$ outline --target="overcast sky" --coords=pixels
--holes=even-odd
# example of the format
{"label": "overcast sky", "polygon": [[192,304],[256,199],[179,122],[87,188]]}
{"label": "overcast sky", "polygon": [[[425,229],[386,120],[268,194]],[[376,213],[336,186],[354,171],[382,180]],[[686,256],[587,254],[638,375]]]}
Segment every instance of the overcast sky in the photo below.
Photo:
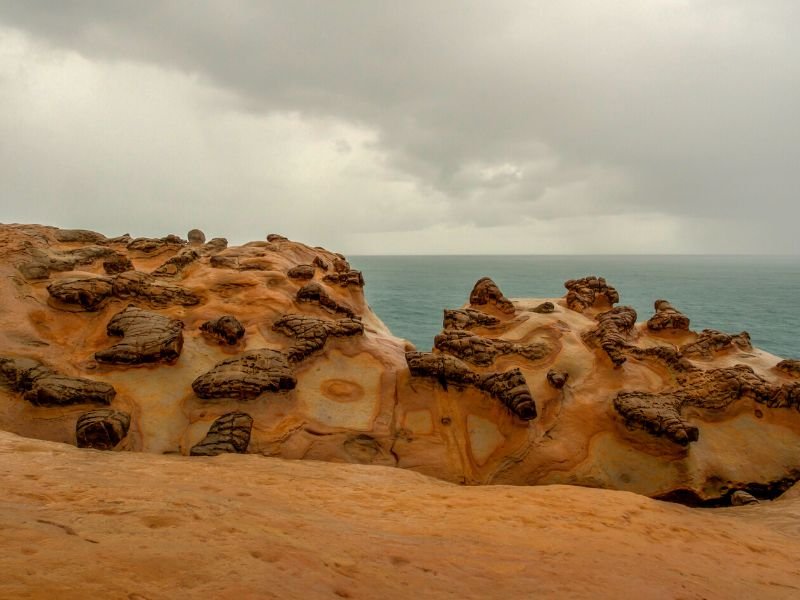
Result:
{"label": "overcast sky", "polygon": [[0,1],[0,220],[97,229],[107,234],[162,235],[196,227],[238,243],[275,233],[347,253],[799,253],[800,178],[800,2],[763,0],[411,1],[67,1]]}

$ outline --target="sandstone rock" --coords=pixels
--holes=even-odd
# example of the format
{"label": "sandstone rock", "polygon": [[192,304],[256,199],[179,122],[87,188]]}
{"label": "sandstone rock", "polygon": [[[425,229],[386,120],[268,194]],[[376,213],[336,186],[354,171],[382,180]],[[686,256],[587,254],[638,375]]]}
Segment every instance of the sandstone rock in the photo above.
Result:
{"label": "sandstone rock", "polygon": [[54,236],[57,241],[66,243],[73,242],[87,243],[96,244],[106,242],[106,236],[94,231],[82,229],[59,229],[55,231]]}
{"label": "sandstone rock", "polygon": [[212,254],[223,251],[228,247],[228,241],[226,238],[216,237],[210,240],[203,245],[203,252],[207,254]]}
{"label": "sandstone rock", "polygon": [[561,389],[565,386],[568,379],[569,375],[566,371],[559,371],[554,369],[550,369],[547,373],[546,378],[549,384],[556,389]]}
{"label": "sandstone rock", "polygon": [[549,314],[555,312],[555,305],[551,302],[544,302],[529,310],[536,313],[545,314]]}
{"label": "sandstone rock", "polygon": [[51,271],[61,272],[74,270],[80,266],[89,265],[102,258],[115,255],[115,250],[105,247],[92,245],[66,251],[32,249],[29,253],[30,260],[19,265],[18,270],[27,280],[38,280],[48,278]]}
{"label": "sandstone rock", "polygon": [[114,316],[107,325],[108,336],[122,336],[124,340],[108,349],[95,352],[95,359],[100,363],[131,365],[156,362],[171,362],[179,358],[183,345],[183,325],[181,321],[143,310],[131,305]]}
{"label": "sandstone rock", "polygon": [[721,351],[732,349],[744,350],[747,351],[752,350],[749,333],[745,332],[735,335],[726,334],[715,330],[705,329],[698,336],[696,341],[686,345],[681,348],[681,353],[686,356],[704,358],[713,358],[714,354]]}
{"label": "sandstone rock", "polygon": [[49,278],[50,270],[47,263],[39,261],[32,261],[21,264],[18,268],[19,271],[25,279],[32,281],[41,280]]}
{"label": "sandstone rock", "polygon": [[145,301],[157,307],[162,307],[172,305],[192,306],[200,303],[200,298],[192,291],[177,285],[161,282],[151,275],[137,271],[130,271],[118,275],[113,282],[113,291],[115,296],[122,299],[134,298]]}
{"label": "sandstone rock", "polygon": [[200,327],[203,332],[215,338],[221,343],[225,343],[229,345],[235,345],[245,336],[245,330],[236,317],[229,315],[225,315],[216,319],[204,322]]}
{"label": "sandstone rock", "polygon": [[131,241],[127,245],[128,251],[134,251],[147,254],[151,254],[168,250],[177,250],[187,243],[177,236],[171,234],[162,238],[137,238]]}
{"label": "sandstone rock", "polygon": [[361,272],[356,270],[349,270],[346,271],[328,274],[323,277],[323,281],[327,283],[344,287],[348,287],[352,286],[357,287],[363,287],[365,283]]}
{"label": "sandstone rock", "polygon": [[190,449],[190,456],[214,456],[225,453],[245,453],[249,444],[253,422],[253,418],[245,412],[234,412],[223,415],[214,421],[204,439]]}
{"label": "sandstone rock", "polygon": [[648,320],[647,325],[650,330],[657,331],[669,329],[689,330],[690,319],[676,309],[667,300],[656,300],[654,305],[656,313]]}
{"label": "sandstone rock", "polygon": [[194,248],[184,248],[153,271],[153,275],[157,277],[172,277],[178,275],[187,267],[199,259],[200,257],[199,253]]}
{"label": "sandstone rock", "polygon": [[117,446],[127,435],[130,425],[130,415],[126,412],[110,409],[99,409],[85,413],[79,417],[76,426],[76,439],[78,448],[90,448],[102,450],[110,450]]}
{"label": "sandstone rock", "polygon": [[436,349],[477,365],[486,366],[492,364],[498,355],[517,354],[529,360],[539,360],[549,355],[552,349],[546,343],[526,344],[518,344],[498,339],[484,338],[467,331],[454,329],[446,329],[435,337],[434,345]]}
{"label": "sandstone rock", "polygon": [[276,234],[272,233],[274,234],[268,234],[267,237],[267,241],[272,243],[289,241],[288,240],[288,239],[282,235]]}
{"label": "sandstone rock", "polygon": [[444,309],[443,326],[446,329],[471,329],[475,327],[485,327],[489,328],[494,327],[500,324],[500,320],[495,317],[473,309],[468,308],[466,309],[450,310]]}
{"label": "sandstone rock", "polygon": [[110,384],[81,378],[65,376],[54,371],[35,360],[26,358],[8,358],[0,357],[0,373],[12,390],[23,394],[24,399],[38,406],[63,406],[88,403],[101,404],[109,404],[116,394],[115,390]]}
{"label": "sandstone rock", "polygon": [[513,314],[515,310],[513,303],[504,296],[498,287],[490,277],[484,277],[476,282],[470,294],[469,302],[473,305],[488,305],[493,306],[502,312],[508,314]]}
{"label": "sandstone rock", "polygon": [[754,504],[758,504],[759,500],[752,495],[745,491],[741,490],[736,490],[731,496],[730,500],[732,506],[740,506]]}
{"label": "sandstone rock", "polygon": [[201,245],[206,243],[206,237],[203,231],[199,229],[193,229],[188,232],[187,237],[188,242],[193,245]]}
{"label": "sandstone rock", "polygon": [[116,275],[128,271],[134,270],[134,266],[130,260],[126,255],[116,253],[103,262],[103,270],[109,275]]}
{"label": "sandstone rock", "polygon": [[351,267],[348,261],[340,253],[334,256],[332,262],[333,266],[333,270],[337,273],[345,273],[350,271]]}
{"label": "sandstone rock", "polygon": [[776,365],[776,369],[784,373],[793,377],[800,377],[800,360],[790,359],[786,359],[781,361]]}
{"label": "sandstone rock", "polygon": [[312,265],[319,268],[323,271],[328,271],[329,267],[328,263],[318,255],[313,258]]}
{"label": "sandstone rock", "polygon": [[300,303],[313,303],[317,304],[329,312],[342,314],[350,318],[357,317],[352,309],[338,302],[329,295],[322,285],[316,282],[310,282],[299,289],[296,295],[296,301]]}
{"label": "sandstone rock", "polygon": [[315,268],[311,265],[297,265],[289,270],[287,273],[287,276],[292,279],[307,280],[313,279],[315,272]]}
{"label": "sandstone rock", "polygon": [[363,325],[360,321],[350,318],[334,321],[330,321],[302,315],[286,315],[274,323],[273,330],[280,332],[297,340],[295,344],[286,352],[290,362],[300,362],[315,352],[323,348],[330,336],[339,337],[346,337],[363,334]]}
{"label": "sandstone rock", "polygon": [[564,284],[568,292],[566,296],[567,307],[578,312],[582,312],[590,308],[612,306],[619,301],[619,295],[616,289],[608,284],[603,277],[589,276],[579,279],[569,280]]}
{"label": "sandstone rock", "polygon": [[591,345],[599,345],[613,362],[615,366],[619,366],[627,360],[625,355],[637,317],[635,310],[631,307],[623,306],[614,308],[597,316],[598,324],[597,328],[584,334],[584,340]]}
{"label": "sandstone rock", "polygon": [[248,399],[256,397],[265,392],[278,392],[292,390],[296,385],[296,380],[291,371],[287,357],[281,352],[267,348],[249,351],[237,357],[220,362],[209,371],[192,381],[192,388],[197,396],[204,399],[221,398],[231,398]]}
{"label": "sandstone rock", "polygon": [[48,292],[52,298],[66,305],[77,305],[88,311],[98,310],[105,301],[113,295],[113,280],[105,277],[94,277],[90,278],[67,278],[54,281],[47,286]]}
{"label": "sandstone rock", "polygon": [[227,269],[239,269],[238,257],[228,256],[215,255],[210,258],[210,265],[212,268]]}

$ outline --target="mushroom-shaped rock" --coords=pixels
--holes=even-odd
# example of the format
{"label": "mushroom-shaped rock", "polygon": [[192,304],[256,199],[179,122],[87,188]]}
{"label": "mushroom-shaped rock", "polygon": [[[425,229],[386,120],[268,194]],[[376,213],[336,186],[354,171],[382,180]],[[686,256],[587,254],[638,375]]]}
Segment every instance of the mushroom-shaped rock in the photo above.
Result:
{"label": "mushroom-shaped rock", "polygon": [[132,306],[128,307],[114,316],[107,325],[108,336],[123,336],[123,340],[110,348],[96,352],[94,357],[98,362],[110,364],[132,365],[157,362],[172,362],[179,357],[183,344],[183,324],[180,320],[174,319]]}
{"label": "mushroom-shaped rock", "polygon": [[81,448],[90,448],[102,450],[110,450],[117,446],[127,435],[131,421],[129,413],[111,409],[99,409],[82,414],[76,424],[76,434],[77,446]]}
{"label": "mushroom-shaped rock", "polygon": [[52,298],[64,304],[78,306],[88,311],[95,311],[109,298],[113,295],[113,280],[105,277],[93,277],[89,278],[67,278],[54,281],[47,286],[48,292]]}
{"label": "mushroom-shaped rock", "polygon": [[647,321],[647,326],[649,330],[658,331],[668,329],[689,330],[690,320],[682,313],[677,310],[667,301],[663,300],[656,300],[654,305],[656,313]]}
{"label": "mushroom-shaped rock", "polygon": [[315,352],[322,349],[330,336],[343,337],[362,335],[364,330],[363,325],[360,321],[350,318],[333,321],[325,320],[303,315],[286,315],[274,323],[273,329],[298,340],[287,352],[289,362],[299,362]]}
{"label": "mushroom-shaped rock", "polygon": [[296,295],[296,300],[300,303],[315,303],[329,312],[343,314],[348,317],[352,318],[356,317],[354,311],[348,307],[338,302],[331,297],[321,284],[314,282],[309,282],[299,289]]}
{"label": "mushroom-shaped rock", "polygon": [[187,239],[190,244],[195,245],[203,245],[206,241],[206,237],[203,231],[199,229],[191,229],[187,235]]}
{"label": "mushroom-shaped rock", "polygon": [[116,275],[128,271],[134,270],[134,267],[131,261],[126,255],[120,253],[116,253],[103,262],[103,270],[109,275]]}
{"label": "mushroom-shaped rock", "polygon": [[524,344],[517,344],[505,340],[485,338],[467,331],[454,329],[446,329],[435,337],[434,345],[436,349],[477,365],[486,366],[492,364],[498,355],[517,354],[531,360],[538,360],[547,356],[553,350],[546,343]]}
{"label": "mushroom-shaped rock", "polygon": [[303,265],[298,265],[288,270],[287,276],[292,279],[305,280],[309,280],[313,278],[315,273],[315,269],[312,265],[302,264]]}
{"label": "mushroom-shaped rock", "polygon": [[234,412],[223,415],[214,421],[204,439],[190,449],[190,456],[214,456],[225,453],[245,453],[249,444],[253,422],[253,418],[245,412]]}
{"label": "mushroom-shaped rock", "polygon": [[175,304],[185,306],[192,306],[200,303],[200,298],[192,291],[177,285],[159,281],[151,275],[137,271],[129,271],[119,275],[114,279],[113,286],[114,295],[122,299],[135,298],[143,300],[155,306],[166,306]]}
{"label": "mushroom-shaped rock", "polygon": [[444,329],[471,329],[474,327],[485,327],[489,328],[494,327],[500,324],[500,320],[495,317],[474,309],[444,309],[443,324]]}
{"label": "mushroom-shaped rock", "polygon": [[204,322],[200,327],[201,331],[216,339],[221,343],[225,343],[229,345],[235,345],[245,336],[245,329],[236,317],[231,315],[225,315],[215,319]]}
{"label": "mushroom-shaped rock", "polygon": [[270,349],[260,349],[249,351],[237,357],[220,362],[209,371],[195,379],[191,385],[197,396],[204,399],[219,398],[234,398],[247,399],[256,397],[265,392],[278,392],[292,390],[296,385],[296,380],[291,370],[287,357],[281,352]]}
{"label": "mushroom-shaped rock", "polygon": [[62,406],[89,403],[108,405],[116,394],[115,389],[107,383],[63,375],[56,372],[35,360],[26,358],[0,358],[0,373],[7,382],[11,389],[22,394],[24,399],[38,406]]}
{"label": "mushroom-shaped rock", "polygon": [[471,305],[492,305],[502,312],[508,314],[513,314],[515,310],[512,302],[505,297],[492,279],[488,277],[483,277],[476,282],[470,294],[469,300]]}
{"label": "mushroom-shaped rock", "polygon": [[589,276],[580,279],[568,280],[564,285],[567,290],[566,301],[567,307],[578,312],[582,312],[588,308],[599,307],[607,307],[612,306],[619,301],[619,295],[616,289],[608,284],[603,277]]}

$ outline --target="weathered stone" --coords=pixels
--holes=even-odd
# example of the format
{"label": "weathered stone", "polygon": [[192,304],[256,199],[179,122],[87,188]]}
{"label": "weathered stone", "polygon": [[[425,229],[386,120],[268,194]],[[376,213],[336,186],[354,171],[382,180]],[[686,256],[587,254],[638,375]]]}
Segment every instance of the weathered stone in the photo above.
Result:
{"label": "weathered stone", "polygon": [[109,298],[113,295],[113,280],[106,277],[92,277],[90,278],[69,278],[61,279],[51,282],[47,287],[48,292],[52,298],[64,304],[79,306],[88,311],[95,311]]}
{"label": "weathered stone", "polygon": [[720,351],[734,349],[748,351],[753,350],[748,332],[742,332],[736,335],[731,335],[711,329],[705,329],[698,336],[695,342],[683,346],[680,350],[683,355],[702,358],[713,358],[714,354]]}
{"label": "weathered stone", "polygon": [[456,356],[461,359],[477,365],[486,366],[492,364],[498,355],[517,354],[531,360],[539,360],[549,355],[552,350],[549,345],[543,343],[529,344],[518,344],[498,339],[485,338],[464,330],[446,329],[435,337],[434,347],[439,350]]}
{"label": "weathered stone", "polygon": [[194,248],[184,248],[174,255],[153,271],[153,275],[157,277],[172,277],[178,275],[187,267],[199,259],[200,257],[199,253]]}
{"label": "weathered stone", "polygon": [[302,303],[315,303],[330,312],[342,314],[353,319],[356,316],[353,310],[331,298],[327,291],[323,287],[322,285],[316,282],[311,282],[306,284],[297,291],[296,298],[297,302]]}
{"label": "weathered stone", "polygon": [[210,266],[213,268],[220,268],[237,270],[239,267],[239,262],[237,257],[231,256],[227,256],[215,255],[210,258]]}
{"label": "weathered stone", "polygon": [[134,270],[134,266],[130,260],[125,254],[116,253],[104,261],[103,264],[104,271],[109,275],[116,275],[128,271]]}
{"label": "weathered stone", "polygon": [[215,237],[209,241],[204,244],[202,249],[205,254],[211,254],[223,251],[228,247],[228,239],[220,237]]}
{"label": "weathered stone", "polygon": [[24,399],[38,406],[62,406],[87,403],[102,404],[109,404],[116,394],[114,387],[106,383],[75,377],[70,377],[56,372],[35,360],[26,358],[0,358],[0,373],[12,390],[22,394]]}
{"label": "weathered stone", "polygon": [[313,279],[315,272],[315,268],[311,265],[298,265],[288,270],[287,275],[290,279],[308,280]]}
{"label": "weathered stone", "polygon": [[337,254],[333,259],[333,270],[337,273],[345,273],[350,271],[351,267],[349,263],[342,254]]}
{"label": "weathered stone", "polygon": [[656,300],[654,306],[656,313],[647,321],[647,326],[650,330],[657,331],[668,329],[689,330],[690,320],[682,313],[677,310],[667,300]]}
{"label": "weathered stone", "polygon": [[287,240],[289,239],[281,235],[272,233],[274,234],[268,234],[266,240],[267,238],[267,241],[272,243],[289,241]]}
{"label": "weathered stone", "polygon": [[249,444],[254,419],[248,414],[241,412],[234,412],[223,415],[214,421],[204,439],[190,449],[190,456],[214,456],[225,453],[245,453]]}
{"label": "weathered stone", "polygon": [[108,336],[123,336],[123,340],[110,348],[96,352],[95,359],[100,363],[131,365],[156,362],[171,362],[179,358],[183,345],[183,322],[132,306],[128,307],[114,316],[107,325]]}
{"label": "weathered stone", "polygon": [[559,371],[554,369],[550,369],[547,374],[546,378],[549,384],[556,389],[561,389],[565,386],[568,379],[569,375],[566,371]]}
{"label": "weathered stone", "polygon": [[422,352],[406,352],[405,357],[412,376],[433,378],[439,381],[445,390],[451,384],[463,386],[474,385],[477,379],[477,374],[469,368],[467,364],[456,358],[445,354]]}
{"label": "weathered stone", "polygon": [[55,239],[60,242],[68,243],[70,242],[91,243],[93,244],[105,242],[107,238],[104,235],[94,231],[82,229],[58,229],[54,234]]}
{"label": "weathered stone", "polygon": [[190,244],[195,245],[203,245],[206,241],[206,237],[203,231],[199,229],[191,229],[187,235],[187,239]]}
{"label": "weathered stone", "polygon": [[50,271],[48,263],[37,260],[28,262],[24,263],[18,266],[18,269],[25,279],[31,281],[49,279]]}
{"label": "weathered stone", "polygon": [[513,314],[515,310],[512,302],[505,297],[492,279],[488,277],[483,277],[476,282],[470,294],[469,302],[473,305],[492,305],[502,312],[508,314]]}
{"label": "weathered stone", "polygon": [[247,399],[256,397],[265,392],[278,392],[292,390],[296,385],[296,380],[292,372],[286,355],[278,351],[270,349],[260,349],[249,351],[237,357],[220,362],[209,371],[195,379],[191,385],[197,396],[204,399],[219,398],[234,398]]}
{"label": "weathered stone", "polygon": [[229,345],[235,345],[245,336],[245,329],[236,317],[229,315],[225,315],[215,319],[205,322],[199,327],[203,332],[215,338],[221,343],[225,343]]}
{"label": "weathered stone", "polygon": [[443,325],[444,329],[470,329],[474,327],[485,327],[489,328],[494,327],[500,324],[500,320],[495,317],[474,309],[466,308],[468,309],[444,310]]}
{"label": "weathered stone", "polygon": [[328,263],[323,259],[319,256],[315,256],[313,260],[312,265],[319,268],[323,271],[328,271],[329,267]]}
{"label": "weathered stone", "polygon": [[342,272],[326,274],[323,278],[324,282],[342,287],[363,287],[365,283],[361,272],[356,270],[350,270]]}
{"label": "weathered stone", "polygon": [[627,359],[625,353],[629,346],[628,341],[636,323],[637,313],[632,307],[622,306],[597,315],[598,324],[597,328],[584,334],[584,341],[591,345],[599,345],[605,352],[616,366],[623,364]]}
{"label": "weathered stone", "polygon": [[177,236],[171,234],[162,238],[136,238],[128,243],[127,248],[130,251],[135,251],[149,254],[169,250],[175,250],[185,245],[187,243]]}
{"label": "weathered stone", "polygon": [[776,369],[784,373],[793,377],[800,377],[800,360],[790,359],[786,359],[781,361],[776,365]]}
{"label": "weathered stone", "polygon": [[129,413],[111,409],[99,409],[82,414],[76,424],[76,436],[77,446],[81,448],[90,448],[102,450],[110,450],[117,446],[127,435],[131,421]]}
{"label": "weathered stone", "polygon": [[543,314],[549,314],[555,312],[555,306],[552,302],[546,301],[529,310],[532,312]]}
{"label": "weathered stone", "polygon": [[295,339],[296,343],[286,352],[290,362],[300,362],[315,352],[322,349],[330,336],[339,337],[362,335],[364,330],[363,325],[360,321],[350,318],[334,321],[330,321],[302,315],[286,315],[274,323],[273,330],[280,332]]}
{"label": "weathered stone", "polygon": [[164,306],[173,305],[192,306],[200,303],[200,298],[192,291],[180,286],[159,281],[151,275],[137,271],[130,271],[118,275],[113,282],[113,291],[115,296],[122,299],[133,298],[143,300],[155,306]]}
{"label": "weathered stone", "polygon": [[748,492],[741,490],[737,490],[732,493],[730,499],[732,506],[740,506],[754,504],[758,504],[760,501]]}
{"label": "weathered stone", "polygon": [[616,289],[608,284],[603,277],[589,276],[579,279],[569,280],[564,284],[568,292],[566,296],[567,307],[578,312],[582,312],[589,308],[611,306],[619,301],[619,295]]}

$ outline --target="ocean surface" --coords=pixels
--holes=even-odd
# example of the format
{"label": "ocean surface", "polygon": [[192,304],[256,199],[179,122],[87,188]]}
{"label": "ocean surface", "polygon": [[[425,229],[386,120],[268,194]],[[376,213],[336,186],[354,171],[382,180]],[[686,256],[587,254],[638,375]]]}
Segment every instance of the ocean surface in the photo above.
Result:
{"label": "ocean surface", "polygon": [[565,295],[564,281],[589,275],[602,276],[620,292],[620,304],[634,307],[643,322],[654,313],[653,304],[656,299],[665,298],[690,318],[692,330],[711,328],[730,333],[749,332],[755,346],[785,358],[800,358],[800,256],[660,256],[348,256],[353,267],[362,271],[366,281],[365,294],[372,308],[397,336],[408,339],[420,350],[429,350],[442,325],[442,309],[459,307],[466,303],[473,284],[483,276],[490,276],[508,298],[551,298]]}

